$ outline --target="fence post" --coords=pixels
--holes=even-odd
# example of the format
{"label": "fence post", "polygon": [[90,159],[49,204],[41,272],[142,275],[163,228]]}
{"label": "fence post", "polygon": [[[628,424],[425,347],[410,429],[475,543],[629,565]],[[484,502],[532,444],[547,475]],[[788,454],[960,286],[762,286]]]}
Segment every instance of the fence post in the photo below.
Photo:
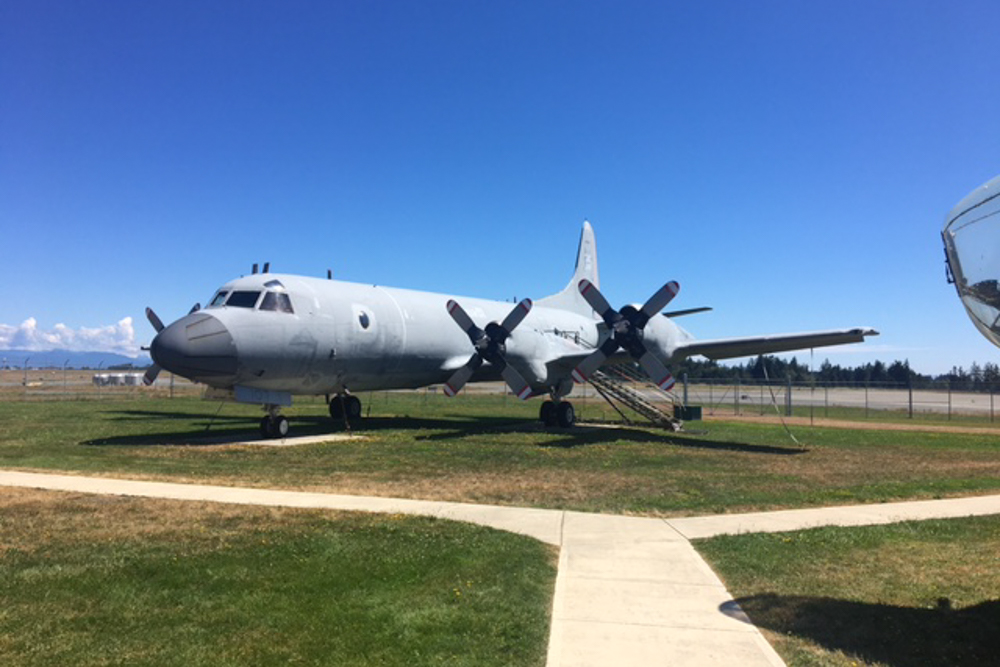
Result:
{"label": "fence post", "polygon": [[786,396],[786,416],[791,417],[792,415],[792,380],[790,375],[787,379]]}
{"label": "fence post", "polygon": [[947,384],[948,386],[948,421],[950,421],[952,416],[952,384],[950,380]]}
{"label": "fence post", "polygon": [[909,418],[913,420],[913,394],[912,381],[908,381],[908,396],[909,414]]}
{"label": "fence post", "polygon": [[736,390],[734,396],[734,413],[736,416],[740,416],[740,402],[741,384],[739,378],[735,378],[735,384]]}
{"label": "fence post", "polygon": [[685,372],[683,375],[683,403],[686,408],[688,405],[688,373]]}
{"label": "fence post", "polygon": [[867,419],[869,416],[869,385],[867,380],[865,386],[865,418]]}
{"label": "fence post", "polygon": [[994,387],[991,383],[990,388],[990,420],[992,424],[994,420]]}
{"label": "fence post", "polygon": [[709,385],[710,403],[710,415],[714,415],[714,400],[713,385],[712,380],[707,381]]}

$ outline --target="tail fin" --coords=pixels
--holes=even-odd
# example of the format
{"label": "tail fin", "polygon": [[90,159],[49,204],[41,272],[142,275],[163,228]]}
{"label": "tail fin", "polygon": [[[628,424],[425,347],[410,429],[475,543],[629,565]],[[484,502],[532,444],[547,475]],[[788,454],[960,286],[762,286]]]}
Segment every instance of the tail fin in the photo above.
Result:
{"label": "tail fin", "polygon": [[580,239],[574,274],[566,287],[560,292],[551,296],[536,301],[537,306],[560,309],[591,316],[594,311],[580,293],[578,285],[581,280],[586,279],[599,288],[599,275],[595,236],[590,221],[584,221]]}

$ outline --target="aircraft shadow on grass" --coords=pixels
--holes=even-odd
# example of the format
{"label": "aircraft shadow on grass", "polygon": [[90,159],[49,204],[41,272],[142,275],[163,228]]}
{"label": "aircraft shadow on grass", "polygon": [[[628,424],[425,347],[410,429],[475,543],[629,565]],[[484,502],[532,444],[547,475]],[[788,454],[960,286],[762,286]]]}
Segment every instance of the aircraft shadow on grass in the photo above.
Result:
{"label": "aircraft shadow on grass", "polygon": [[777,455],[800,455],[808,450],[732,442],[716,441],[690,435],[653,431],[626,425],[610,427],[593,425],[579,421],[576,426],[570,429],[555,427],[546,428],[537,422],[503,422],[493,425],[484,425],[478,417],[474,422],[457,428],[455,422],[447,422],[446,431],[416,437],[421,440],[450,440],[478,435],[485,435],[500,432],[514,432],[557,437],[536,443],[540,447],[570,448],[591,445],[609,444],[621,441],[637,443],[651,443],[679,447]]}
{"label": "aircraft shadow on grass", "polygon": [[[515,420],[505,417],[473,416],[469,417],[429,418],[403,416],[399,417],[368,417],[352,427],[352,433],[371,433],[390,430],[414,430],[416,440],[441,442],[502,433],[519,433],[528,436],[542,436],[534,444],[543,447],[571,448],[590,445],[606,444],[622,441],[659,444],[689,448],[774,455],[797,455],[805,453],[803,449],[710,440],[700,436],[658,432],[627,426],[609,428],[582,423],[571,429],[544,426],[533,420]],[[91,446],[180,445],[189,446],[213,446],[231,443],[262,440],[257,427],[257,418],[244,415],[228,415],[212,412],[181,412],[132,409],[108,412],[116,421],[160,420],[194,422],[190,428],[137,435],[127,435],[87,440],[79,444]],[[347,430],[344,425],[325,416],[296,416],[296,436],[317,436],[339,434]]]}
{"label": "aircraft shadow on grass", "polygon": [[[902,667],[922,667],[926,665],[1000,665],[1000,600],[992,600],[961,609],[952,609],[947,598],[939,599],[937,608],[918,608],[817,597],[765,593],[735,600],[755,625],[786,635],[794,635],[814,642],[829,650],[840,651],[857,657],[866,662]],[[732,601],[719,608],[724,614],[738,615]]]}

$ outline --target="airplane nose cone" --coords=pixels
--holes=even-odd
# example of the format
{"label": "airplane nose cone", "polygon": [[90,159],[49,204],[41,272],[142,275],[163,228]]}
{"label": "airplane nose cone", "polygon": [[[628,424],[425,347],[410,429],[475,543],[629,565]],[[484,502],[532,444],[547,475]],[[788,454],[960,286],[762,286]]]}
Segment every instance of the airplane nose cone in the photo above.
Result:
{"label": "airplane nose cone", "polygon": [[159,332],[150,345],[150,354],[154,362],[171,372],[196,381],[218,386],[230,385],[237,373],[237,351],[233,337],[223,323],[211,314],[196,312],[179,319]]}

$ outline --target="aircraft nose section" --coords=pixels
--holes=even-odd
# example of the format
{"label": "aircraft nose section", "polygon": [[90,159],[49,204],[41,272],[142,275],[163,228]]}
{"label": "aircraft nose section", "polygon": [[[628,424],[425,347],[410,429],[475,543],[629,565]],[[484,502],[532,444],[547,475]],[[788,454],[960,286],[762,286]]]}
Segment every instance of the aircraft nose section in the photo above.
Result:
{"label": "aircraft nose section", "polygon": [[207,313],[196,312],[179,319],[159,332],[150,345],[150,354],[154,362],[171,372],[196,381],[218,386],[230,384],[237,374],[238,364],[236,345],[231,333],[219,319]]}

